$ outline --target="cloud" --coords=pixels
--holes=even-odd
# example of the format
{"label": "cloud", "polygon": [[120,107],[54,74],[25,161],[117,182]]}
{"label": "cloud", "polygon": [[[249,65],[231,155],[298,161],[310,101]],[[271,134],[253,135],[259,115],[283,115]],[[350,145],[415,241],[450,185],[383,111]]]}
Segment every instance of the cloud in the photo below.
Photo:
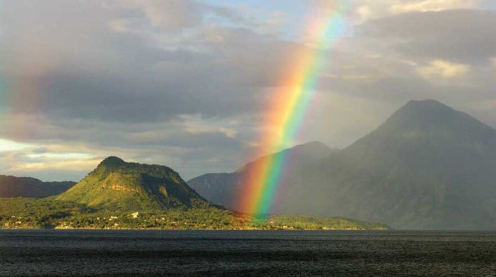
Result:
{"label": "cloud", "polygon": [[460,77],[466,74],[470,71],[470,66],[465,65],[463,64],[459,64],[451,63],[447,61],[439,60],[434,60],[429,65],[422,67],[418,68],[417,72],[418,71],[421,76],[427,79],[432,79],[443,78],[447,79],[456,78]]}
{"label": "cloud", "polygon": [[1,139],[0,140],[0,152],[10,151],[14,151],[24,149],[30,147],[32,147],[32,145],[21,143],[9,140]]}
{"label": "cloud", "polygon": [[79,160],[77,159],[73,160],[59,161],[55,161],[52,159],[47,159],[39,162],[27,163],[19,163],[10,168],[10,171],[19,173],[23,174],[36,172],[43,171],[58,170],[69,171],[73,171],[74,169],[83,170],[85,169],[89,171],[95,168],[101,160],[97,159]]}
{"label": "cloud", "polygon": [[[6,92],[0,102],[0,137],[8,141],[0,150],[1,173],[17,173],[51,179],[79,179],[105,156],[116,155],[130,161],[164,164],[176,169],[187,179],[207,172],[230,171],[242,165],[259,144],[257,140],[265,129],[260,124],[265,113],[267,100],[280,88],[301,54],[313,51],[296,33],[298,19],[307,16],[323,16],[337,1],[320,1],[322,11],[260,10],[265,7],[255,7],[250,12],[238,3],[220,6],[192,0],[150,1],[77,1],[55,0],[39,1],[17,0],[3,3],[0,19],[0,88]],[[479,10],[452,10],[479,6],[480,1],[409,1],[361,0],[354,3],[353,26],[346,38],[324,59],[327,65],[318,82],[316,95],[296,143],[319,139],[332,146],[344,147],[373,129],[392,112],[410,99],[435,98],[480,117],[496,127],[492,114],[494,105],[481,105],[494,102],[496,42],[494,36],[496,17],[494,12]]]}
{"label": "cloud", "polygon": [[[251,127],[246,120],[203,119],[197,116],[185,116],[170,122],[128,123],[112,123],[97,121],[66,118],[38,118],[28,115],[16,115],[8,117],[1,117],[0,121],[5,135],[13,139],[12,143],[16,148],[8,147],[0,151],[0,172],[35,176],[51,180],[58,179],[79,179],[92,169],[95,162],[108,156],[115,155],[130,161],[168,165],[181,173],[184,178],[191,178],[204,173],[206,169],[213,171],[231,171],[236,168],[249,150],[242,144],[251,137]],[[62,168],[63,161],[73,161]],[[57,167],[62,175],[52,174],[46,172],[56,173]],[[216,157],[214,162],[211,157]],[[47,164],[43,169],[42,164]]]}
{"label": "cloud", "polygon": [[114,32],[119,33],[125,33],[130,31],[131,29],[131,27],[132,21],[124,19],[117,19],[113,20],[110,20],[108,24],[110,29]]}
{"label": "cloud", "polygon": [[404,13],[427,12],[436,12],[460,9],[474,9],[483,6],[488,0],[359,0],[354,2],[355,10],[355,16],[358,21],[363,22],[368,20],[381,18]]}
{"label": "cloud", "polygon": [[201,23],[202,15],[198,9],[199,7],[193,1],[187,0],[170,0],[166,1],[152,0],[146,0],[144,1],[141,0],[137,1],[130,1],[131,5],[141,9],[146,16],[151,26],[168,29],[175,29],[187,27],[192,27]]}
{"label": "cloud", "polygon": [[[229,116],[256,111],[264,98],[258,92],[265,87],[276,85],[279,68],[285,67],[293,43],[283,41],[274,36],[261,34],[249,28],[228,27],[202,24],[206,13],[214,13],[236,21],[236,13],[232,10],[209,7],[190,1],[111,1],[112,5],[102,10],[93,2],[83,2],[76,5],[70,1],[53,1],[43,6],[33,4],[23,15],[31,18],[28,25],[40,27],[35,29],[25,25],[23,19],[13,15],[20,14],[29,4],[25,0],[9,5],[7,17],[3,17],[8,31],[0,51],[9,65],[2,70],[2,75],[10,77],[12,102],[11,107],[19,112],[41,112],[55,117],[84,118],[114,122],[145,122],[170,120],[180,114],[200,114],[206,116]],[[88,13],[95,17],[84,30]],[[155,23],[141,25],[143,21]],[[42,44],[31,43],[28,39]],[[196,9],[189,9],[193,4]],[[24,36],[16,36],[20,32]]]}
{"label": "cloud", "polygon": [[363,35],[376,40],[389,43],[394,50],[410,58],[434,60],[439,59],[471,64],[478,63],[487,63],[490,58],[496,56],[496,37],[492,35],[496,24],[496,13],[491,11],[469,10],[454,10],[452,11],[417,13],[411,13],[373,20],[364,24],[359,28],[359,32]]}
{"label": "cloud", "polygon": [[433,11],[437,12],[452,9],[462,9],[475,8],[483,1],[477,0],[424,0],[422,1],[418,1],[398,3],[392,5],[389,10],[393,13],[418,12],[426,12]]}
{"label": "cloud", "polygon": [[[74,176],[81,176],[90,171],[101,161],[101,157],[96,155],[91,149],[75,145],[69,145],[63,146],[55,144],[46,144],[42,147],[32,144],[24,144],[14,143],[20,147],[8,149],[3,147],[0,151],[0,169],[3,174],[11,174],[19,176],[42,176],[47,180],[65,180],[69,179],[76,180],[80,178]],[[3,140],[8,145],[13,144]],[[78,153],[73,151],[82,151]]]}

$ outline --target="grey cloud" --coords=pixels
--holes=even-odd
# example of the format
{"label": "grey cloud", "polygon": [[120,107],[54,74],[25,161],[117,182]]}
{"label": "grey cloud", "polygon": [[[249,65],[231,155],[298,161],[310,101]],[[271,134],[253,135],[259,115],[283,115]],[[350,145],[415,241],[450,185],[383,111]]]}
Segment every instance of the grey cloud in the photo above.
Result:
{"label": "grey cloud", "polygon": [[[284,65],[287,51],[293,44],[282,41],[275,37],[258,34],[247,28],[201,27],[184,41],[174,42],[173,50],[155,41],[157,36],[162,37],[175,36],[159,30],[152,35],[132,32],[124,33],[113,33],[106,24],[112,19],[112,12],[108,11],[83,31],[78,28],[88,19],[79,17],[67,18],[66,14],[58,17],[59,23],[54,19],[48,20],[49,14],[36,14],[36,21],[29,24],[41,26],[40,32],[35,30],[24,33],[22,20],[12,16],[3,19],[13,40],[5,40],[0,46],[0,54],[17,66],[4,68],[1,73],[17,84],[33,83],[34,90],[17,89],[15,97],[21,101],[35,97],[39,99],[37,107],[17,103],[13,108],[19,112],[38,112],[56,117],[67,117],[115,122],[155,122],[169,120],[179,114],[201,114],[207,116],[232,116],[251,113],[259,111],[263,95],[259,92],[264,87],[274,85],[277,81],[274,73]],[[25,47],[28,42],[16,40],[16,31],[36,38],[45,46],[41,54],[45,57],[40,60],[38,50]],[[17,48],[22,48],[23,53],[13,54]],[[26,72],[26,68],[35,68],[34,72]],[[66,3],[71,12],[76,8]],[[52,23],[44,27],[44,19]],[[234,15],[223,9],[222,14]],[[83,38],[79,38],[78,32],[84,33]],[[11,15],[17,12],[12,6]],[[68,32],[73,27],[75,33]],[[26,57],[19,61],[20,56]]]}
{"label": "grey cloud", "polygon": [[[177,23],[157,22],[156,26],[151,26],[151,18],[143,10],[121,6],[119,1],[109,1],[110,5],[102,8],[101,1],[19,1],[1,12],[0,53],[0,78],[8,80],[15,96],[13,102],[2,101],[0,105],[12,112],[11,117],[1,117],[2,137],[38,145],[31,153],[42,153],[55,151],[43,145],[57,144],[65,151],[89,152],[92,156],[118,155],[127,160],[168,165],[183,174],[186,179],[206,172],[231,171],[242,165],[251,149],[246,143],[255,141],[259,131],[256,120],[264,106],[267,91],[281,84],[281,79],[294,65],[296,54],[305,51],[303,44],[284,40],[276,36],[261,34],[249,26],[257,25],[235,11],[186,1],[190,5],[198,5],[190,16],[187,9],[178,12]],[[496,54],[496,43],[493,32],[496,21],[492,12],[463,10],[434,13],[402,14],[365,23],[329,57],[329,67],[319,85],[325,104],[308,116],[314,120],[307,125],[301,141],[322,140],[332,146],[345,146],[374,128],[389,114],[410,99],[435,98],[466,111],[478,110],[466,102],[494,99],[494,76],[486,61]],[[466,76],[466,83],[455,80],[438,85],[420,77],[416,69],[434,59],[443,59],[472,65],[472,72]],[[180,118],[184,115],[194,115],[219,128],[229,120],[241,121],[235,128],[238,134],[231,138],[214,128],[192,133]],[[238,28],[208,24],[208,14],[225,18]],[[7,161],[33,162],[23,152]],[[127,30],[114,30],[110,23],[121,19]],[[482,113],[489,124],[496,126],[485,109]],[[52,171],[35,173],[48,178]],[[82,177],[83,171],[64,175]],[[31,106],[29,99],[38,99]]]}
{"label": "grey cloud", "polygon": [[[214,129],[192,133],[183,121],[177,120],[173,122],[151,123],[110,123],[102,121],[85,120],[68,118],[50,118],[40,119],[30,115],[19,115],[9,120],[3,119],[0,124],[4,127],[3,135],[13,140],[31,145],[56,145],[56,149],[50,146],[30,148],[9,154],[9,158],[14,160],[18,163],[30,164],[41,160],[26,156],[30,154],[61,153],[88,153],[92,156],[102,159],[109,155],[116,155],[128,160],[147,163],[165,164],[180,172],[184,178],[191,178],[206,172],[207,168],[214,171],[230,171],[238,167],[249,149],[244,146],[243,142],[250,139],[251,134],[246,130],[235,137],[230,138],[223,132]],[[92,169],[74,171],[63,176],[73,176],[74,181],[84,175],[80,173]],[[42,172],[34,171],[33,176],[43,177],[48,176]],[[24,126],[19,134],[15,130],[18,125]],[[12,163],[6,162],[1,164],[7,165]]]}
{"label": "grey cloud", "polygon": [[496,26],[496,12],[477,10],[450,10],[439,12],[411,13],[383,18],[367,22],[360,27],[359,34],[368,36],[377,40],[388,40],[394,44],[394,49],[411,57],[434,59],[444,59],[466,63],[487,63],[489,58],[496,56],[496,36],[494,36],[494,26]]}

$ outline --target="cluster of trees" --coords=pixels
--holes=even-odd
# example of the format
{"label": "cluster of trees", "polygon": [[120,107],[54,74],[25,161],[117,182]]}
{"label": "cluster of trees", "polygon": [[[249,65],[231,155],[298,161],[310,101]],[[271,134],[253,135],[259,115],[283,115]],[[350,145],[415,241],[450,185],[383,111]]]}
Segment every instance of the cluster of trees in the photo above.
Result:
{"label": "cluster of trees", "polygon": [[276,228],[283,227],[283,229],[290,228],[288,229],[307,230],[316,230],[320,229],[327,230],[358,230],[381,229],[388,229],[388,226],[382,224],[366,222],[340,217],[325,218],[319,217],[298,216],[292,215],[280,215],[271,217],[267,221],[268,223],[276,226]]}
{"label": "cluster of trees", "polygon": [[42,199],[16,198],[4,198],[0,200],[0,228],[52,228],[57,225],[57,221],[74,215],[81,214],[90,213],[94,211],[86,206],[69,202],[54,200],[50,198]]}

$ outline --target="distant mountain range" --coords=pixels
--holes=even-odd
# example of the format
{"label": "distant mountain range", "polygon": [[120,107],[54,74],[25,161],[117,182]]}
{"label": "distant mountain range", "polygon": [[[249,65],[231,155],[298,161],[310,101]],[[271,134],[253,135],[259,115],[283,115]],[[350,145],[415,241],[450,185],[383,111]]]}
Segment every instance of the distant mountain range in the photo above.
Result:
{"label": "distant mountain range", "polygon": [[[323,216],[340,215],[370,221],[382,222],[399,229],[495,229],[496,223],[496,130],[480,122],[467,114],[455,110],[437,101],[427,100],[410,102],[395,113],[383,124],[374,131],[343,150],[335,151],[319,144],[324,156],[311,158],[290,169],[276,211],[280,213]],[[249,165],[240,171],[228,174],[208,174],[189,181],[190,185],[202,195],[213,202],[235,208],[239,208],[233,195],[239,194],[240,178]],[[306,149],[305,145],[296,148]]]}
{"label": "distant mountain range", "polygon": [[20,197],[37,198],[42,198],[59,194],[67,190],[76,184],[76,182],[67,181],[63,182],[44,182],[40,180],[34,178],[26,177],[20,177],[8,176],[0,175],[0,198]]}
{"label": "distant mountain range", "polygon": [[[194,190],[211,202],[221,205],[234,210],[240,210],[238,197],[241,197],[243,183],[242,183],[244,174],[248,174],[255,168],[257,164],[262,163],[271,156],[264,156],[250,163],[231,173],[216,173],[206,174],[195,178],[187,182]],[[332,149],[320,142],[312,142],[296,146],[271,155],[274,156],[284,155],[291,158],[291,162],[288,166],[287,172],[291,172],[297,170],[309,167],[327,157],[331,154],[340,151],[337,149]]]}

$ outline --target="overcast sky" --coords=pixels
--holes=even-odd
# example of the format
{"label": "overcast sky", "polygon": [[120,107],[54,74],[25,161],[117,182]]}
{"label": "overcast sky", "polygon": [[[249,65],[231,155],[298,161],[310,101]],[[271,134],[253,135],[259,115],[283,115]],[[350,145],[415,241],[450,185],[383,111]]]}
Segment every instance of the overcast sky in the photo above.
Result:
{"label": "overcast sky", "polygon": [[[0,174],[37,177],[46,180],[79,180],[106,156],[116,155],[126,160],[167,165],[188,179],[204,173],[233,171],[250,159],[261,133],[266,131],[260,124],[267,101],[283,82],[277,77],[295,61],[294,53],[311,50],[313,44],[308,39],[308,19],[325,15],[336,6],[335,0],[222,0],[0,0]],[[351,1],[353,10],[347,17],[349,30],[329,56],[325,73],[321,71],[319,84],[296,143],[319,140],[332,147],[343,148],[374,129],[393,112],[412,99],[436,99],[471,114],[490,126],[496,127],[496,22],[495,1],[475,0],[357,0]]]}

